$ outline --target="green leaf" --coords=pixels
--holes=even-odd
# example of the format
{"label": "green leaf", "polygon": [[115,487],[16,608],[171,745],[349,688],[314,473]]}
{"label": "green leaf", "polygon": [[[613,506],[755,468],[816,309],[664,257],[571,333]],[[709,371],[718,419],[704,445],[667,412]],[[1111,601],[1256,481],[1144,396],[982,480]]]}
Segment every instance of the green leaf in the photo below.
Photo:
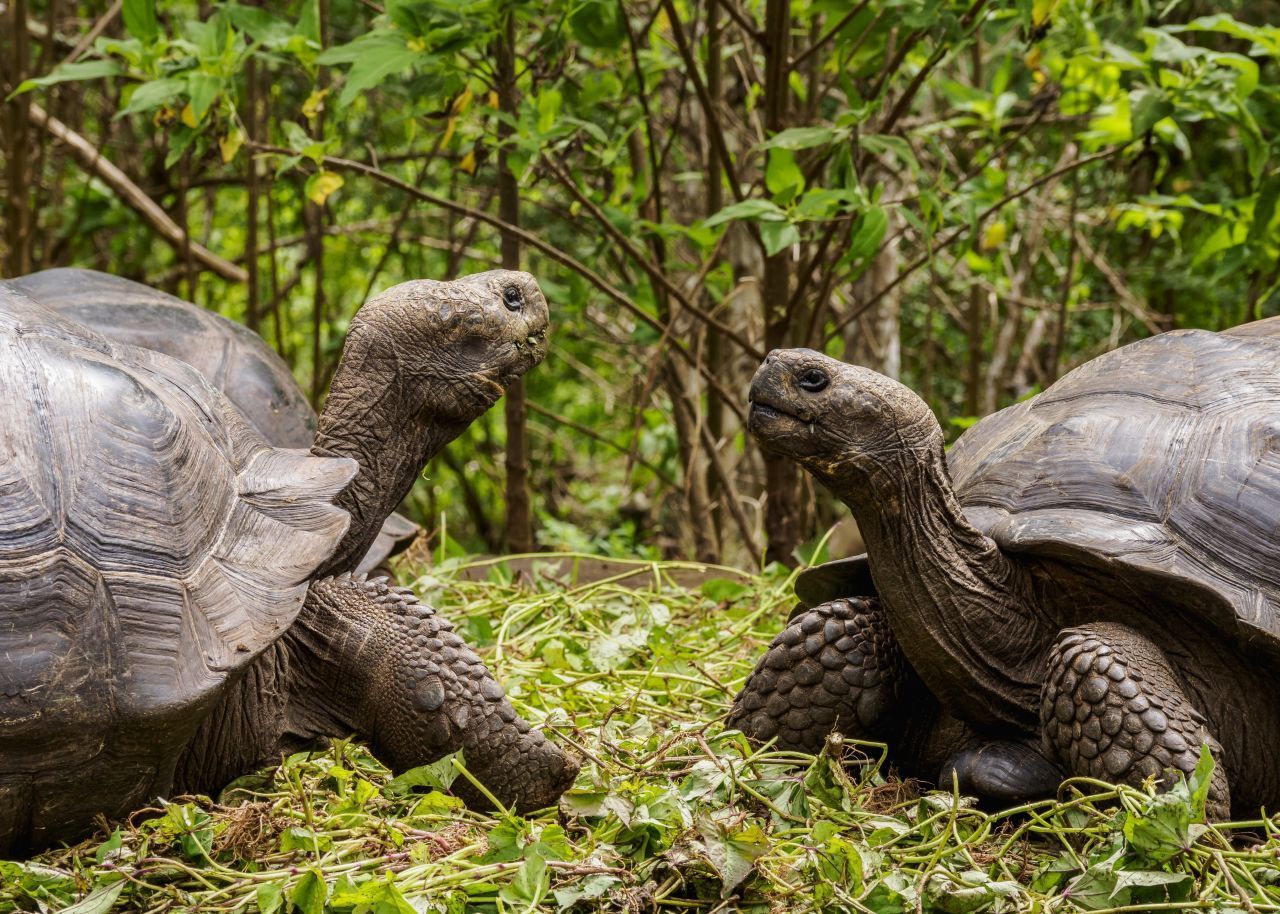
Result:
{"label": "green leaf", "polygon": [[531,848],[526,851],[524,859],[510,883],[501,890],[500,897],[509,903],[530,909],[537,905],[546,895],[550,888],[550,874],[544,858],[537,850]]}
{"label": "green leaf", "polygon": [[789,222],[767,221],[760,224],[760,231],[766,255],[771,256],[790,246],[800,242],[800,235],[796,226]]}
{"label": "green leaf", "polygon": [[155,0],[123,0],[122,14],[126,30],[134,37],[145,43],[152,43],[159,35],[159,26],[157,18]]}
{"label": "green leaf", "polygon": [[24,80],[12,95],[18,95],[36,88],[65,82],[85,80],[121,75],[124,71],[118,62],[111,60],[92,60],[83,62],[60,65],[44,76]]}
{"label": "green leaf", "polygon": [[283,901],[283,894],[281,886],[276,883],[263,883],[258,885],[255,891],[256,904],[260,914],[275,914],[281,908]]}
{"label": "green leaf", "polygon": [[859,143],[863,149],[877,156],[888,155],[915,172],[920,171],[920,165],[909,143],[901,137],[888,135],[869,134],[859,137]]}
{"label": "green leaf", "polygon": [[588,47],[609,50],[620,46],[626,34],[625,25],[622,21],[619,4],[610,0],[583,0],[574,7],[569,16],[570,28],[579,42]]}
{"label": "green leaf", "polygon": [[713,215],[705,221],[704,225],[709,228],[734,220],[759,220],[766,216],[774,220],[785,220],[786,216],[783,210],[771,200],[749,199],[728,206]]}
{"label": "green leaf", "polygon": [[387,873],[380,877],[376,876],[356,881],[345,875],[336,883],[328,902],[329,908],[340,910],[349,908],[372,914],[416,914],[416,910],[406,899],[394,882],[391,874]]}
{"label": "green leaf", "polygon": [[603,898],[609,891],[622,884],[617,876],[596,873],[557,889],[552,892],[561,912],[582,901],[590,901]]}
{"label": "green leaf", "polygon": [[1252,221],[1248,233],[1248,241],[1255,243],[1260,241],[1269,236],[1271,224],[1275,215],[1277,201],[1280,197],[1280,173],[1276,173],[1267,178],[1263,183],[1258,193],[1254,208]]}
{"label": "green leaf", "polygon": [[827,127],[793,127],[780,132],[762,144],[762,148],[772,149],[798,150],[831,144],[844,135],[840,132]]}
{"label": "green leaf", "polygon": [[320,874],[314,869],[308,869],[299,881],[288,893],[288,899],[291,905],[303,914],[324,914],[328,893],[326,883]]}
{"label": "green leaf", "polygon": [[704,581],[700,586],[700,590],[703,596],[715,602],[724,602],[731,601],[749,591],[749,586],[741,581],[724,578],[713,578]]}
{"label": "green leaf", "polygon": [[278,46],[292,37],[293,31],[289,23],[273,15],[264,9],[233,4],[223,5],[222,9],[235,27],[255,41],[270,47]]}
{"label": "green leaf", "polygon": [[428,788],[439,791],[447,791],[459,773],[453,764],[455,758],[462,761],[462,753],[448,754],[435,762],[408,770],[390,781],[384,789],[389,796],[403,796],[413,792],[417,788]]}
{"label": "green leaf", "polygon": [[225,87],[225,82],[222,78],[202,72],[194,72],[188,75],[188,94],[193,116],[197,125],[201,122],[210,107]]}
{"label": "green leaf", "polygon": [[1130,847],[1142,857],[1153,862],[1162,863],[1176,856],[1191,846],[1190,825],[1195,818],[1189,793],[1184,784],[1179,784],[1169,791],[1157,794],[1142,812],[1126,812],[1123,828],[1123,834]]}
{"label": "green leaf", "polygon": [[745,827],[729,826],[708,816],[699,819],[697,826],[708,858],[722,881],[721,897],[727,897],[752,871],[755,861],[767,851],[769,846],[767,837],[760,825],[753,823]]}
{"label": "green leaf", "polygon": [[132,93],[127,104],[115,117],[122,117],[129,114],[145,112],[161,107],[180,97],[186,89],[187,83],[186,79],[166,78],[141,84]]}
{"label": "green leaf", "polygon": [[123,880],[107,886],[100,886],[96,888],[80,901],[61,909],[63,914],[107,914],[115,904],[126,884]]}
{"label": "green leaf", "polygon": [[793,200],[804,189],[805,183],[803,175],[798,166],[793,152],[783,148],[773,148],[768,151],[765,179],[767,188],[774,197],[775,202],[785,204]]}
{"label": "green leaf", "polygon": [[886,211],[881,206],[871,206],[860,218],[845,256],[850,262],[872,256],[878,249],[887,231],[888,219]]}
{"label": "green leaf", "polygon": [[1215,768],[1215,761],[1210,750],[1207,745],[1202,745],[1200,751],[1198,762],[1188,782],[1193,818],[1198,822],[1204,822],[1206,818],[1206,804]]}
{"label": "green leaf", "polygon": [[402,32],[384,29],[367,33],[346,44],[325,50],[316,58],[320,65],[351,64],[343,90],[337,102],[338,108],[346,108],[359,93],[379,85],[389,77],[399,73],[416,61],[422,53],[408,47]]}
{"label": "green leaf", "polygon": [[1173,112],[1173,106],[1167,95],[1157,87],[1145,86],[1131,92],[1129,97],[1130,103],[1131,133],[1134,138],[1143,136],[1159,121]]}

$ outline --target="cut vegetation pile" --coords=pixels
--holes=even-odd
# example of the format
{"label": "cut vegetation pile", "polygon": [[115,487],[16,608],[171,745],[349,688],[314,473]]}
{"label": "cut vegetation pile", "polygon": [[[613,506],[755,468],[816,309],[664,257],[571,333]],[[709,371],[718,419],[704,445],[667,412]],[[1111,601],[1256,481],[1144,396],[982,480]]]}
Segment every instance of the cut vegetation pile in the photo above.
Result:
{"label": "cut vegetation pile", "polygon": [[754,576],[678,563],[624,563],[622,575],[578,585],[578,558],[557,555],[534,561],[517,581],[505,564],[442,562],[419,578],[414,589],[441,609],[485,655],[521,712],[584,757],[583,771],[559,811],[531,819],[470,813],[440,788],[465,773],[465,759],[452,759],[393,779],[360,745],[288,758],[281,767],[238,782],[215,803],[201,797],[173,803],[82,845],[25,863],[0,863],[0,910],[280,912],[651,911],[1173,911],[1192,908],[1245,912],[1280,909],[1280,834],[1271,822],[1255,821],[1234,832],[1201,824],[1206,771],[1164,796],[1077,779],[1063,787],[1062,800],[991,816],[944,792],[924,793],[881,772],[880,746],[831,743],[821,757],[754,749],[719,724],[729,701],[793,604],[786,574]]}

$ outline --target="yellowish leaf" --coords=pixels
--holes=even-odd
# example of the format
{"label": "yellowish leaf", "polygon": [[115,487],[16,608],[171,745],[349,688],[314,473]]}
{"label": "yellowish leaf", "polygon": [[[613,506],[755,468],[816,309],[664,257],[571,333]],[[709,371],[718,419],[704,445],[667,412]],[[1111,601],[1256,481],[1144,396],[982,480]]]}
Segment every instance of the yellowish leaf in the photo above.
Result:
{"label": "yellowish leaf", "polygon": [[1024,64],[1029,70],[1035,70],[1039,69],[1042,58],[1042,52],[1038,45],[1033,47],[1027,51],[1023,58]]}
{"label": "yellowish leaf", "polygon": [[181,122],[189,128],[196,128],[199,124],[199,120],[196,116],[192,106],[189,102],[183,109],[181,113]]}
{"label": "yellowish leaf", "polygon": [[451,117],[447,122],[446,131],[441,141],[441,146],[447,146],[449,142],[454,134],[457,124],[457,117]]}
{"label": "yellowish leaf", "polygon": [[476,159],[475,148],[469,150],[459,163],[459,169],[469,175],[474,175],[476,168]]}
{"label": "yellowish leaf", "polygon": [[495,109],[499,107],[499,99],[496,91],[490,91],[488,98],[488,106]]}
{"label": "yellowish leaf", "polygon": [[309,178],[307,184],[307,195],[310,200],[317,205],[323,205],[329,196],[343,186],[344,180],[340,175],[326,170],[322,170]]}
{"label": "yellowish leaf", "polygon": [[1033,25],[1040,26],[1050,19],[1058,4],[1058,0],[1033,0],[1031,16]]}
{"label": "yellowish leaf", "polygon": [[219,148],[224,164],[229,163],[234,159],[245,140],[245,134],[238,128],[231,131],[223,137],[219,139]]}
{"label": "yellowish leaf", "polygon": [[327,88],[313,90],[303,104],[302,109],[303,114],[310,120],[314,120],[324,108],[324,100],[327,95],[329,90]]}
{"label": "yellowish leaf", "polygon": [[406,47],[410,50],[419,53],[425,52],[428,48],[427,42],[423,38],[420,37],[414,38],[406,42]]}
{"label": "yellowish leaf", "polygon": [[981,249],[985,251],[990,251],[999,248],[1005,241],[1007,234],[1007,229],[1005,225],[1002,221],[995,221],[988,224],[983,234],[980,245]]}
{"label": "yellowish leaf", "polygon": [[468,87],[454,99],[450,108],[450,113],[455,116],[462,114],[468,109],[473,99],[473,93]]}

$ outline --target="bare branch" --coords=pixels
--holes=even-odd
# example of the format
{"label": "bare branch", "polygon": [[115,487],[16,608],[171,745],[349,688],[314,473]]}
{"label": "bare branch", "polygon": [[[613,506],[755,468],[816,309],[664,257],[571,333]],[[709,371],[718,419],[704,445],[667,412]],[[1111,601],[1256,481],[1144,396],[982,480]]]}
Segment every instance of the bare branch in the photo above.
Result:
{"label": "bare branch", "polygon": [[245,283],[248,277],[245,270],[189,239],[186,232],[153,200],[149,197],[121,170],[102,156],[92,144],[34,103],[29,103],[29,115],[31,122],[65,144],[82,166],[101,180],[127,205],[140,215],[163,239],[181,253],[189,242],[192,258],[211,271],[232,282]]}

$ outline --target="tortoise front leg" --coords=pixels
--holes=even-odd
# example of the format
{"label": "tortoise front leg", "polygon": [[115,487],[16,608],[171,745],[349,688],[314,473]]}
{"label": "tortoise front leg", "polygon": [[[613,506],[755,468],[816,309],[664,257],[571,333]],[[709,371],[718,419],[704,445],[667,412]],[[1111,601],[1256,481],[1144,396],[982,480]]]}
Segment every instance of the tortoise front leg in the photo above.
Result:
{"label": "tortoise front leg", "polygon": [[[302,736],[345,736],[352,732],[370,740],[374,752],[396,772],[429,763],[448,753],[463,749],[466,767],[502,803],[523,813],[554,804],[573,781],[580,765],[520,718],[483,662],[432,608],[418,602],[412,591],[389,584],[385,579],[346,574],[312,583],[304,609],[289,635],[294,680],[290,689],[292,728]],[[454,784],[455,791],[472,807],[487,807],[487,799],[461,777]]]}
{"label": "tortoise front leg", "polygon": [[1178,676],[1161,650],[1150,640],[1130,627],[1113,623],[1096,623],[1062,631],[1051,652],[1041,705],[1042,736],[1047,750],[1071,774],[1136,785],[1153,776],[1168,786],[1171,772],[1193,773],[1203,747],[1207,745],[1217,761],[1208,796],[1207,813],[1211,819],[1221,820],[1230,817],[1230,797],[1221,746],[1209,731],[1206,720],[1187,695]]}
{"label": "tortoise front leg", "polygon": [[835,732],[854,738],[876,738],[877,727],[900,702],[910,671],[876,598],[856,597],[831,601],[805,611],[777,636],[735,699],[725,724],[761,744],[776,737],[778,748],[815,753],[820,751],[828,734]]}

